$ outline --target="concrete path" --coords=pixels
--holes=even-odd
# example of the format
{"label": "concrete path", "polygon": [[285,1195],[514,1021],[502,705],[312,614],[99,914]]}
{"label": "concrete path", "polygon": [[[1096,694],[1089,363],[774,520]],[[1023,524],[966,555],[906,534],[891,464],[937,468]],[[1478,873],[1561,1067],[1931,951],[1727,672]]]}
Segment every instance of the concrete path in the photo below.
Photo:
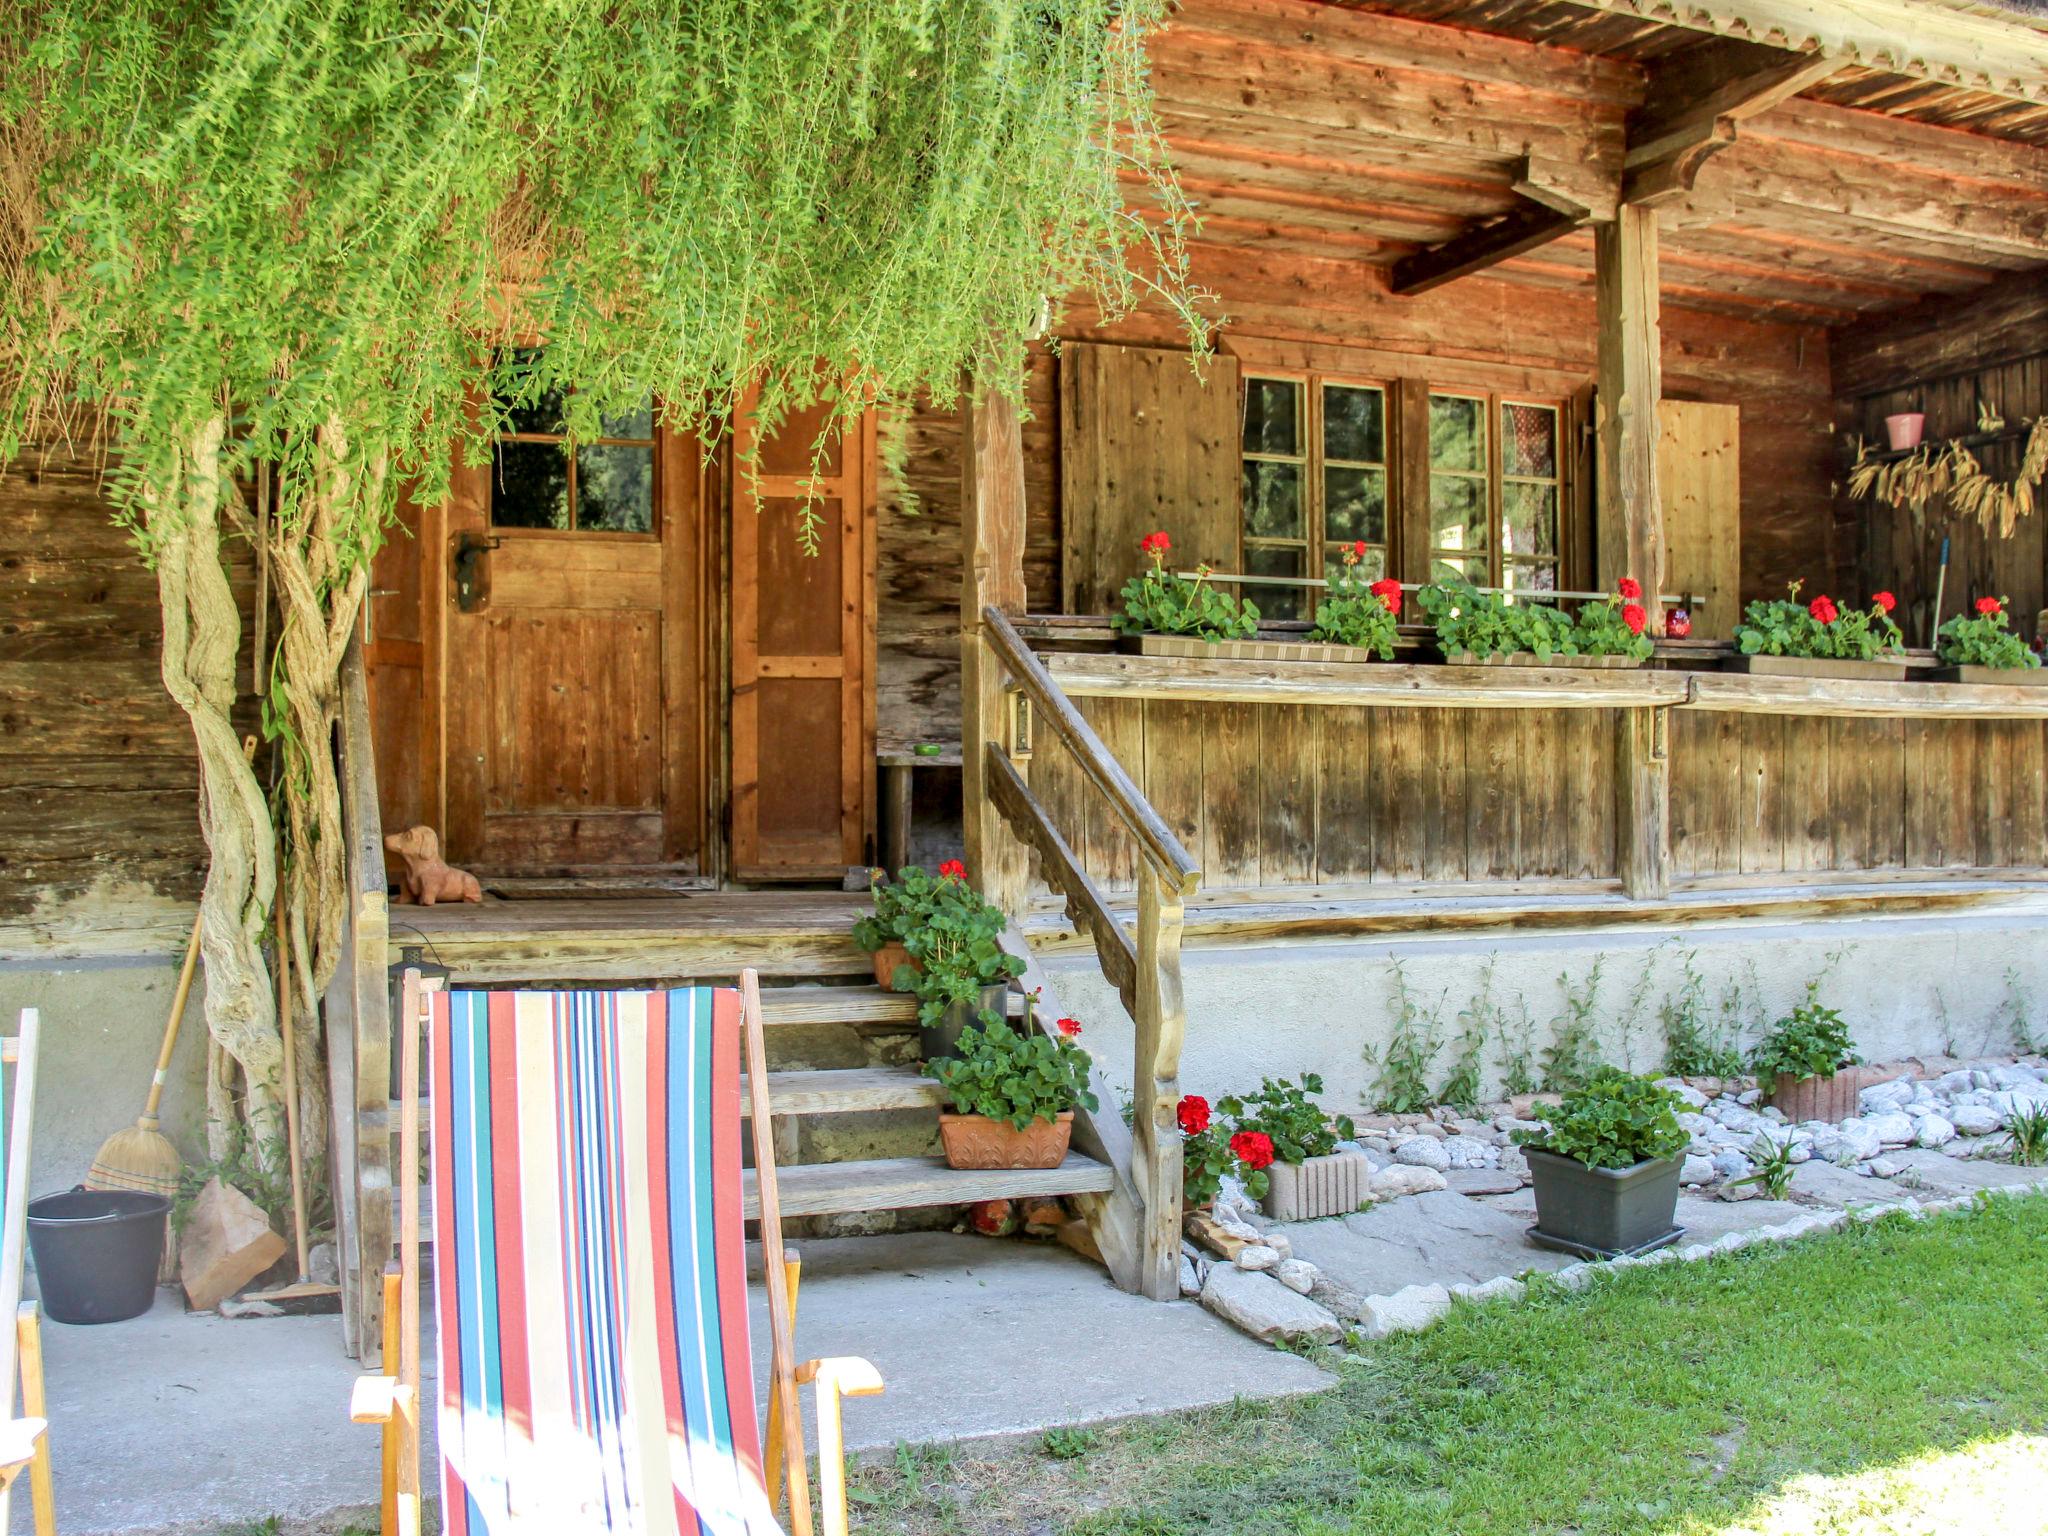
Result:
{"label": "concrete path", "polygon": [[[1191,1303],[1154,1304],[1116,1291],[1097,1268],[1056,1247],[938,1234],[806,1242],[797,1345],[805,1355],[861,1354],[875,1362],[889,1385],[883,1398],[849,1401],[844,1420],[852,1449],[1010,1435],[1227,1401],[1317,1391],[1331,1379],[1304,1360],[1257,1344]],[[45,1324],[59,1526],[65,1536],[154,1533],[209,1536],[276,1515],[290,1532],[333,1530],[375,1504],[378,1433],[347,1422],[347,1399],[358,1368],[342,1354],[336,1318],[236,1320],[186,1314],[168,1290],[147,1317],[98,1329]],[[755,1294],[756,1375],[766,1378],[765,1303]],[[12,1532],[30,1531],[26,1483],[14,1499]]]}

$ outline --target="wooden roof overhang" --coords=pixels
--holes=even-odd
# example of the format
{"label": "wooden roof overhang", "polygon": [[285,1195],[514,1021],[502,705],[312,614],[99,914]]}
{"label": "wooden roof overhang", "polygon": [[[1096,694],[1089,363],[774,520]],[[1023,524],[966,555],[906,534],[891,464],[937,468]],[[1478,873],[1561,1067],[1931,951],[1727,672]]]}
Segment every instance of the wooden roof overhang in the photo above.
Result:
{"label": "wooden roof overhang", "polygon": [[1225,275],[1239,250],[1288,253],[1354,264],[1393,294],[1418,293],[1481,270],[1504,281],[1593,292],[1593,225],[1624,200],[1659,205],[1664,302],[1751,318],[1831,325],[1939,295],[1968,293],[2014,273],[2048,271],[2048,22],[1957,0],[1868,0],[1853,7],[1798,0],[1746,5],[1638,0],[1376,0],[1368,5],[1289,0],[1186,0],[1153,47],[1153,89],[1173,161],[1201,222],[1194,241]]}

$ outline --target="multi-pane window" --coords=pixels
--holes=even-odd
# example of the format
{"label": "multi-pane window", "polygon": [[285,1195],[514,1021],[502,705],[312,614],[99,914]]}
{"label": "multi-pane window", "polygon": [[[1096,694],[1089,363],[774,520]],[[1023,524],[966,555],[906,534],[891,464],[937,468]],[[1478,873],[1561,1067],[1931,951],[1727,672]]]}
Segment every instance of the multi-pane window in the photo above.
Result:
{"label": "multi-pane window", "polygon": [[1471,395],[1441,393],[1430,396],[1430,568],[1432,576],[1460,575],[1476,584],[1505,586],[1519,590],[1554,590],[1558,587],[1560,478],[1559,412],[1555,406]]}
{"label": "multi-pane window", "polygon": [[651,402],[622,414],[602,417],[599,437],[573,442],[567,436],[562,396],[552,393],[533,405],[510,408],[510,430],[495,440],[490,519],[495,527],[648,534],[654,528],[654,417]]}
{"label": "multi-pane window", "polygon": [[[1242,431],[1242,571],[1246,576],[1298,578],[1327,575],[1341,568],[1341,551],[1361,541],[1368,546],[1365,565],[1372,575],[1384,574],[1388,561],[1388,514],[1385,393],[1380,387],[1317,379],[1248,376],[1245,380]],[[1242,588],[1268,618],[1306,618],[1313,612],[1315,588],[1251,581]]]}

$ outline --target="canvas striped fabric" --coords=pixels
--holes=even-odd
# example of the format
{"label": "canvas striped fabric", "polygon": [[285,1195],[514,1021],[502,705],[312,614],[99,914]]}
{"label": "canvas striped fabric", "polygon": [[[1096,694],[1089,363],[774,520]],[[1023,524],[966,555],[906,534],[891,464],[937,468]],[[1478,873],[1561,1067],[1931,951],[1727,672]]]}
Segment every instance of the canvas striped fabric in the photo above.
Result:
{"label": "canvas striped fabric", "polygon": [[764,1536],[779,1529],[764,1490],[748,1333],[741,1201],[739,995],[727,988],[659,992],[450,992],[435,998],[429,1051],[443,1532],[450,1536],[608,1532],[669,1536]]}

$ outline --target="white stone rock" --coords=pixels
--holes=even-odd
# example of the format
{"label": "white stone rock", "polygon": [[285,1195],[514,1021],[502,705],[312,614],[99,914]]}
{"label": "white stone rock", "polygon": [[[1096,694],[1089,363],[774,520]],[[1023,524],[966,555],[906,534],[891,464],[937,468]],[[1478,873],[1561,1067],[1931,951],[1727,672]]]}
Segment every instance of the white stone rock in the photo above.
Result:
{"label": "white stone rock", "polygon": [[1758,1088],[1752,1088],[1742,1092],[1736,1096],[1736,1102],[1740,1105],[1746,1107],[1755,1107],[1762,1098],[1762,1090]]}
{"label": "white stone rock", "polygon": [[1239,1251],[1234,1261],[1237,1268],[1247,1271],[1265,1271],[1273,1269],[1281,1262],[1281,1256],[1276,1249],[1263,1243],[1247,1245]]}
{"label": "white stone rock", "polygon": [[1750,1160],[1739,1152],[1723,1151],[1715,1154],[1711,1161],[1711,1165],[1716,1175],[1724,1179],[1731,1180],[1747,1177],[1753,1170]]}
{"label": "white stone rock", "polygon": [[1990,1070],[1991,1085],[1997,1090],[2018,1090],[2039,1085],[2041,1081],[2039,1074],[2034,1069],[2017,1066],[2001,1066]]}
{"label": "white stone rock", "polygon": [[1551,1273],[1551,1277],[1558,1287],[1571,1292],[1581,1291],[1591,1284],[1595,1276],[1595,1265],[1579,1261]]}
{"label": "white stone rock", "polygon": [[1528,1162],[1521,1148],[1516,1146],[1509,1146],[1501,1148],[1494,1165],[1501,1173],[1510,1173],[1520,1176],[1526,1175],[1528,1170]]}
{"label": "white stone rock", "polygon": [[1953,1140],[1957,1133],[1957,1127],[1948,1119],[1938,1113],[1931,1112],[1919,1118],[1916,1124],[1916,1145],[1925,1148],[1937,1148]]}
{"label": "white stone rock", "polygon": [[1679,1078],[1667,1077],[1658,1080],[1657,1085],[1667,1089],[1694,1109],[1702,1109],[1708,1102],[1705,1095]]}
{"label": "white stone rock", "polygon": [[1704,1185],[1713,1181],[1718,1176],[1714,1162],[1708,1157],[1690,1154],[1685,1160],[1681,1172],[1681,1183],[1690,1186]]}
{"label": "white stone rock", "polygon": [[1890,1156],[1881,1156],[1867,1164],[1870,1174],[1874,1177],[1889,1179],[1897,1178],[1906,1171],[1909,1165],[1901,1159]]}
{"label": "white stone rock", "polygon": [[1718,1113],[1717,1117],[1722,1127],[1731,1134],[1746,1137],[1754,1134],[1764,1123],[1759,1115],[1736,1104],[1725,1101],[1717,1101]]}
{"label": "white stone rock", "polygon": [[1182,1296],[1195,1297],[1201,1295],[1202,1283],[1193,1261],[1185,1253],[1180,1256],[1179,1269],[1179,1288]]}
{"label": "white stone rock", "polygon": [[1370,1188],[1374,1198],[1384,1200],[1445,1189],[1448,1185],[1443,1172],[1427,1167],[1397,1164],[1380,1170],[1373,1175]]}
{"label": "white stone rock", "polygon": [[1283,1261],[1293,1258],[1291,1241],[1285,1233],[1278,1230],[1270,1230],[1264,1234],[1264,1243],[1275,1250]]}
{"label": "white stone rock", "polygon": [[1441,1284],[1407,1286],[1393,1294],[1368,1297],[1361,1306],[1359,1319],[1363,1335],[1369,1339],[1382,1339],[1398,1332],[1418,1331],[1428,1327],[1449,1311],[1451,1304],[1450,1294]]}
{"label": "white stone rock", "polygon": [[1525,1283],[1513,1276],[1499,1276],[1476,1284],[1456,1284],[1448,1288],[1453,1299],[1479,1304],[1501,1301],[1520,1301],[1526,1295]]}
{"label": "white stone rock", "polygon": [[1951,1096],[1973,1090],[1973,1073],[1966,1069],[1950,1071],[1941,1075],[1934,1084],[1937,1091]]}
{"label": "white stone rock", "polygon": [[1882,1147],[1899,1147],[1911,1144],[1916,1134],[1914,1125],[1910,1117],[1897,1111],[1875,1113],[1864,1118],[1863,1123],[1877,1138]]}
{"label": "white stone rock", "polygon": [[1341,1341],[1344,1331],[1335,1316],[1322,1306],[1288,1289],[1270,1274],[1249,1272],[1231,1266],[1215,1265],[1201,1291],[1202,1305],[1254,1337],[1269,1343],[1304,1342],[1333,1345]]}
{"label": "white stone rock", "polygon": [[1850,1166],[1877,1156],[1882,1149],[1882,1144],[1876,1131],[1865,1120],[1850,1120],[1817,1135],[1815,1141],[1815,1154],[1843,1166]]}
{"label": "white stone rock", "polygon": [[1859,1097],[1860,1104],[1866,1115],[1899,1109],[1913,1097],[1913,1085],[1910,1079],[1898,1079],[1870,1086],[1861,1090]]}
{"label": "white stone rock", "polygon": [[1459,1133],[1438,1144],[1448,1159],[1447,1167],[1457,1169],[1481,1168],[1485,1166],[1488,1152],[1492,1150],[1489,1144],[1471,1135]]}
{"label": "white stone rock", "polygon": [[1404,1141],[1394,1147],[1394,1157],[1401,1165],[1444,1171],[1452,1166],[1451,1157],[1442,1140],[1417,1135]]}
{"label": "white stone rock", "polygon": [[1272,1272],[1279,1281],[1297,1294],[1306,1295],[1310,1293],[1320,1276],[1315,1266],[1303,1260],[1288,1258],[1282,1260]]}
{"label": "white stone rock", "polygon": [[2003,1116],[1993,1107],[1971,1104],[1957,1104],[1951,1107],[1948,1117],[1957,1133],[1970,1136],[1982,1136],[1996,1133],[2003,1125]]}

